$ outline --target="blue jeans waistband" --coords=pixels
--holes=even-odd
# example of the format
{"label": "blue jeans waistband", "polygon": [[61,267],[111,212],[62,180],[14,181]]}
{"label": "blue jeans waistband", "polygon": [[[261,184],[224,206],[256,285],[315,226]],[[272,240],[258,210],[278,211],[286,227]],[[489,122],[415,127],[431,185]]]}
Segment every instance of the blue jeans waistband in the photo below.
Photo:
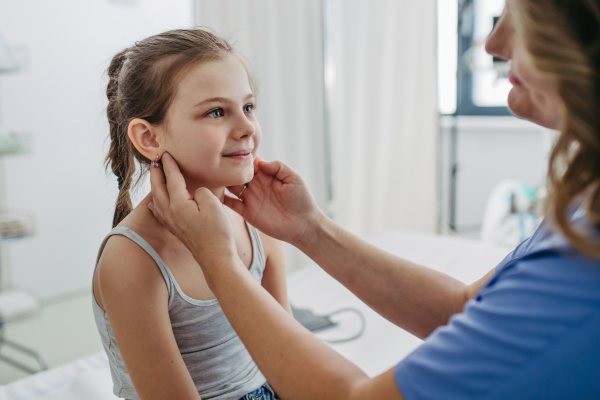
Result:
{"label": "blue jeans waistband", "polygon": [[240,400],[281,400],[279,398],[271,387],[267,381],[265,384],[256,390],[240,398]]}

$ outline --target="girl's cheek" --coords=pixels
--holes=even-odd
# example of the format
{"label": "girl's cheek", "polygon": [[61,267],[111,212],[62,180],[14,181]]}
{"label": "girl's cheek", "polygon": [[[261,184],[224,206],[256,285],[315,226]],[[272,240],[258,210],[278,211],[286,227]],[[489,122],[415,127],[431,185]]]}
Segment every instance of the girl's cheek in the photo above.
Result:
{"label": "girl's cheek", "polygon": [[258,148],[261,142],[262,138],[262,132],[260,127],[257,122],[257,124],[256,125],[254,143],[255,147],[254,153],[256,153],[256,151]]}

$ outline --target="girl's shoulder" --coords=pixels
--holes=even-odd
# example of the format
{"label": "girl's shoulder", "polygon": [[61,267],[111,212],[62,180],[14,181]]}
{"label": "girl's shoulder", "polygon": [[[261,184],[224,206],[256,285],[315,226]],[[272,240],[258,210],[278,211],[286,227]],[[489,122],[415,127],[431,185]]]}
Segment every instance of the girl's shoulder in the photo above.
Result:
{"label": "girl's shoulder", "polygon": [[283,257],[284,250],[282,242],[274,238],[267,235],[259,230],[255,228],[258,233],[263,249],[265,255],[265,259],[268,261],[270,259]]}
{"label": "girl's shoulder", "polygon": [[[168,290],[164,283],[163,277],[152,256],[129,236],[114,232],[106,239],[100,251],[94,275],[94,290],[98,304],[104,309],[103,302],[107,296],[130,299],[137,298],[141,299],[145,296],[133,296],[138,290],[143,288],[138,295],[146,295],[151,292],[168,297]],[[124,233],[128,228],[118,230]]]}
{"label": "girl's shoulder", "polygon": [[127,227],[116,232],[114,230],[106,240],[100,253],[98,259],[98,268],[103,267],[106,269],[115,269],[119,266],[124,267],[123,270],[134,269],[140,264],[155,263],[149,253],[145,250],[128,235],[123,233],[129,231],[136,234]]}

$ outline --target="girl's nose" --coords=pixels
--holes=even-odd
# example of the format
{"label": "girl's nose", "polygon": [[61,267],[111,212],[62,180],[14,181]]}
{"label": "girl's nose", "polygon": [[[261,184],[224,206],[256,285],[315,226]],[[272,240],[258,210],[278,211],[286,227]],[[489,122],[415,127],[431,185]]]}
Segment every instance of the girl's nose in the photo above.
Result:
{"label": "girl's nose", "polygon": [[234,134],[237,139],[241,139],[247,137],[251,137],[255,135],[255,126],[248,120],[247,116],[244,114],[237,118],[236,125],[234,130]]}

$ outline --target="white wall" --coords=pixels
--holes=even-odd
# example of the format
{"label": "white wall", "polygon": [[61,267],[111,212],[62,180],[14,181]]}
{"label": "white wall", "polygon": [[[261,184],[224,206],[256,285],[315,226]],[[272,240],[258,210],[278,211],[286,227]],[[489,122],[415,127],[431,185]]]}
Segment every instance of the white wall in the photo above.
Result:
{"label": "white wall", "polygon": [[[457,225],[467,232],[478,234],[478,226],[482,221],[486,202],[496,184],[505,179],[519,180],[534,186],[545,186],[547,157],[552,141],[552,133],[530,122],[511,117],[458,117],[458,145],[457,158],[459,166],[457,192]],[[441,120],[441,136],[442,156],[441,160],[442,206],[442,232],[448,222],[449,214],[448,204],[450,168],[448,154],[450,147],[450,136],[451,118],[446,117]]]}
{"label": "white wall", "polygon": [[33,154],[7,158],[4,162],[5,185],[8,207],[31,210],[36,216],[37,231],[34,237],[2,245],[2,251],[8,250],[13,284],[30,289],[45,297],[90,287],[96,252],[103,237],[110,230],[117,191],[116,178],[105,174],[103,164],[107,149],[108,126],[105,115],[106,67],[115,53],[141,39],[168,29],[192,26],[192,0],[145,0],[116,2],[108,0],[66,0],[56,1],[34,0],[0,0],[0,30],[9,44],[26,48],[30,65],[22,72],[0,76],[0,121],[13,130],[28,131],[34,135]]}

